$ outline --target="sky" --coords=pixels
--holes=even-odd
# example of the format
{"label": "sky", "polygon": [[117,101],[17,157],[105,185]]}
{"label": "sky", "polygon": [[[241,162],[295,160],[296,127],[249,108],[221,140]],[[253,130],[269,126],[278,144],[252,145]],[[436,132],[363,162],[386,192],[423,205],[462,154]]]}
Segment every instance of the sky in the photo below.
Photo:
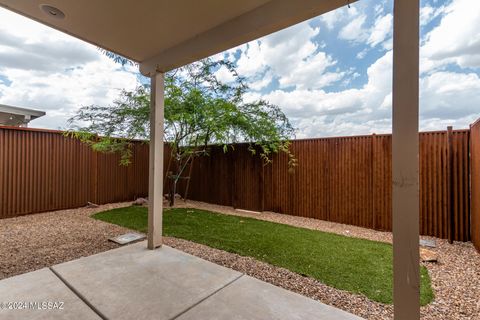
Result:
{"label": "sky", "polygon": [[[245,99],[253,100],[262,98],[281,107],[297,130],[296,138],[355,135],[391,132],[392,24],[393,0],[361,0],[355,3],[214,56],[214,59],[228,59],[236,64],[239,73],[248,78],[250,89]],[[143,80],[135,66],[121,66],[103,55],[96,47],[8,11],[0,8],[0,103],[46,111],[47,115],[31,122],[30,127],[62,129],[67,127],[67,121],[80,107],[93,104],[108,105],[119,95],[121,89],[133,90]],[[480,117],[480,0],[422,0],[421,5],[420,72],[420,130],[444,130],[449,124],[458,129],[466,127]],[[216,73],[221,80],[229,82],[229,74],[220,68]]]}

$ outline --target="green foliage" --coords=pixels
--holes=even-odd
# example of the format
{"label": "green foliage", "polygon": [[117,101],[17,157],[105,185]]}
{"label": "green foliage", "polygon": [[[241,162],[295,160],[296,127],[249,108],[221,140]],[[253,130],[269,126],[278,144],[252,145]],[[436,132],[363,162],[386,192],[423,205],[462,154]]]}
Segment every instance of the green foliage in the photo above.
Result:
{"label": "green foliage", "polygon": [[86,144],[90,146],[93,150],[97,152],[108,153],[119,153],[121,156],[120,161],[120,165],[126,166],[130,164],[132,156],[132,140],[123,138],[108,137],[104,137],[100,138],[95,134],[85,131],[66,131],[64,134],[65,136],[77,139]]}
{"label": "green foliage", "polygon": [[120,55],[114,53],[110,51],[106,50],[102,48],[98,48],[98,50],[111,59],[115,62],[121,64],[122,66],[129,65],[137,65],[136,63],[131,60]]}
{"label": "green foliage", "polygon": [[[176,163],[169,176],[174,182],[174,189],[183,172],[196,156],[208,155],[210,145],[223,145],[223,149],[226,153],[234,142],[248,142],[253,155],[258,154],[266,164],[270,162],[272,154],[280,152],[288,153],[290,169],[296,165],[296,161],[289,149],[289,139],[294,136],[294,130],[286,116],[279,107],[262,100],[245,102],[244,97],[248,89],[245,79],[238,75],[234,65],[228,61],[214,61],[206,59],[168,73],[165,77],[165,141],[170,144],[172,156]],[[106,152],[120,152],[122,156],[122,164],[129,164],[131,156],[131,145],[127,139],[149,139],[150,89],[148,85],[140,85],[133,91],[122,91],[119,98],[110,106],[91,105],[82,107],[70,121],[72,129],[68,134],[80,139],[97,151]],[[216,75],[216,71],[223,68],[229,72],[233,80],[227,83],[220,81]]]}
{"label": "green foliage", "polygon": [[[349,237],[248,218],[219,214],[202,210],[178,208],[164,211],[163,219],[164,235],[188,240],[244,256],[248,256],[316,279],[330,286],[340,289],[362,294],[375,301],[391,304],[393,283],[392,256],[392,248],[390,244]],[[116,224],[143,232],[147,232],[147,209],[143,207],[126,207],[98,213],[92,217],[100,220]],[[433,300],[433,294],[427,269],[421,266],[421,302],[424,306]]]}

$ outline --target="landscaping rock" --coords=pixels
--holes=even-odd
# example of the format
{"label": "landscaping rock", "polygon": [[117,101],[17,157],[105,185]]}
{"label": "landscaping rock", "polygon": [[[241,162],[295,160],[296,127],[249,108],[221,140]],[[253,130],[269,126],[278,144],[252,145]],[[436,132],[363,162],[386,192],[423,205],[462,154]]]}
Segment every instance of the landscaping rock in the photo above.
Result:
{"label": "landscaping rock", "polygon": [[131,202],[101,205],[91,208],[86,207],[28,215],[5,219],[0,219],[0,279],[39,269],[108,250],[119,246],[106,239],[129,232],[130,230],[119,226],[91,218],[90,215],[99,212],[116,208],[130,206]]}
{"label": "landscaping rock", "polygon": [[424,262],[437,262],[438,260],[437,253],[431,250],[420,248],[420,257],[423,263]]}
{"label": "landscaping rock", "polygon": [[96,204],[91,202],[87,202],[87,205],[84,207],[89,208],[97,208],[100,206]]}
{"label": "landscaping rock", "polygon": [[[480,305],[479,301],[480,291],[480,255],[471,242],[455,242],[449,245],[448,240],[422,236],[421,238],[435,241],[435,251],[437,255],[437,259],[441,259],[441,263],[422,262],[429,272],[435,296],[435,301],[421,308],[421,320],[480,320]],[[362,296],[358,296],[353,294],[343,295],[341,290],[334,291],[329,287],[311,283],[307,284],[299,279],[312,280],[299,275],[295,278],[289,276],[285,279],[274,280],[280,272],[265,272],[264,277],[258,275],[259,271],[256,264],[245,266],[248,274],[253,273],[260,279],[324,302],[368,319],[376,320],[393,319],[393,307],[370,301]],[[190,200],[186,203],[178,202],[177,206],[181,206],[218,212],[240,216],[287,224],[294,226],[367,239],[375,241],[392,242],[392,233],[372,230],[359,227],[314,219],[270,212],[257,213],[255,214],[238,211],[230,207],[210,204]],[[219,261],[215,262],[240,271],[239,269],[241,264],[233,259],[228,259],[228,262]],[[202,258],[212,261],[218,258],[211,252],[204,252]]]}
{"label": "landscaping rock", "polygon": [[142,206],[144,205],[148,205],[148,200],[144,198],[138,198],[131,204],[134,205]]}
{"label": "landscaping rock", "polygon": [[[0,220],[0,279],[35,270],[118,247],[118,245],[106,239],[132,231],[125,228],[90,218],[93,213],[116,208],[130,206],[131,202],[103,205],[94,209],[82,208],[35,214]],[[421,320],[469,320],[480,319],[480,256],[471,242],[450,244],[445,239],[434,239],[436,243],[435,253],[441,258],[441,263],[421,263],[428,269],[435,295],[434,302],[421,308]],[[393,319],[393,306],[372,301],[360,294],[354,294],[327,286],[316,280],[251,258],[238,255],[180,239],[166,237],[164,243],[168,245],[210,261],[236,270],[273,284],[353,313],[366,319],[376,320]],[[190,200],[186,203],[179,201],[176,207],[182,207],[200,209],[288,224],[294,226],[346,235],[377,241],[391,242],[392,233],[383,232],[314,219],[267,212],[261,213],[238,212],[232,208],[202,203]]]}

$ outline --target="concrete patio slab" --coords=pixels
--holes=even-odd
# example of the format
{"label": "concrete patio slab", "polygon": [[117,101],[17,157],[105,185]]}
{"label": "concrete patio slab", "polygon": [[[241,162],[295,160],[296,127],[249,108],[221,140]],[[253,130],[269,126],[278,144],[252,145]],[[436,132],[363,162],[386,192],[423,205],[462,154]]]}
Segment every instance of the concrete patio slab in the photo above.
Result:
{"label": "concrete patio slab", "polygon": [[166,246],[156,250],[147,250],[145,241],[139,243],[51,267],[56,274],[72,287],[77,294],[92,305],[103,316],[110,319],[172,319],[183,312],[240,277],[241,273],[217,265]]}
{"label": "concrete patio slab", "polygon": [[20,310],[0,310],[0,319],[36,319],[40,320],[53,319],[105,319],[206,320],[260,320],[267,319],[278,320],[297,319],[352,320],[360,318],[316,301],[212,263],[166,246],[153,250],[146,249],[146,241],[83,258],[0,281],[0,302],[63,302],[61,309],[43,310],[34,309]]}
{"label": "concrete patio slab", "polygon": [[[0,319],[31,319],[40,320],[73,319],[97,320],[101,318],[95,313],[80,299],[53,273],[48,269],[40,269],[40,270],[16,276],[0,281],[0,303],[4,303],[0,308]],[[7,306],[6,302],[14,303]],[[7,308],[15,306],[14,310]],[[22,310],[16,309],[22,306]]]}
{"label": "concrete patio slab", "polygon": [[266,319],[273,320],[307,320],[311,319],[332,320],[359,320],[360,318],[343,311],[270,284],[245,275],[188,311],[179,317],[178,320],[196,320],[200,319],[219,320],[262,320]]}

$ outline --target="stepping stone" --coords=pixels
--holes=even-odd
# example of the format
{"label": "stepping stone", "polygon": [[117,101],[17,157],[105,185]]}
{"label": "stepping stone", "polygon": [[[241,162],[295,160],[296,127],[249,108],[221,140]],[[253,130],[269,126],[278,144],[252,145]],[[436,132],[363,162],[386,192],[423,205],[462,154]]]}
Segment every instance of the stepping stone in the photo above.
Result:
{"label": "stepping stone", "polygon": [[435,248],[436,247],[436,243],[435,240],[425,239],[420,239],[420,243],[419,241],[420,246],[423,246]]}
{"label": "stepping stone", "polygon": [[143,234],[137,233],[128,233],[115,237],[107,239],[118,244],[122,245],[130,243],[136,241],[146,238],[147,237]]}

